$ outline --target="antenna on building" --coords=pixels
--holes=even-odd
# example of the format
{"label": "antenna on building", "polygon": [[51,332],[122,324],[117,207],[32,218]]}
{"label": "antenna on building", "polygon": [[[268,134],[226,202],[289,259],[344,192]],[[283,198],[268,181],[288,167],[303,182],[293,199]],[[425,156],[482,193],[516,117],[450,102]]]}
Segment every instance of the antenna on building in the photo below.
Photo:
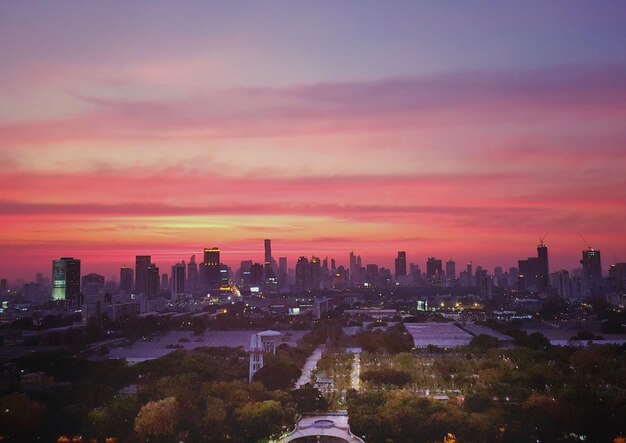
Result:
{"label": "antenna on building", "polygon": [[592,247],[591,246],[586,240],[582,234],[580,234],[581,237],[583,241],[589,250],[592,250]]}

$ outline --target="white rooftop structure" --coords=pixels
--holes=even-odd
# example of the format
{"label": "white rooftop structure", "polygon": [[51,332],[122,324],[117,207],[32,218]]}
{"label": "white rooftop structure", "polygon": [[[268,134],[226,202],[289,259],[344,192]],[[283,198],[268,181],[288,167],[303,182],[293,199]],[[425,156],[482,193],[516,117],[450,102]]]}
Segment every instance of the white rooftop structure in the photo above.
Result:
{"label": "white rooftop structure", "polygon": [[302,415],[298,421],[294,430],[279,439],[277,443],[302,443],[310,441],[327,442],[364,443],[364,441],[350,432],[348,420],[348,416],[346,412],[336,412],[317,415]]}
{"label": "white rooftop structure", "polygon": [[415,348],[425,348],[430,345],[445,348],[450,348],[464,346],[470,343],[473,336],[451,323],[446,323],[428,322],[426,323],[409,323],[405,324],[406,329],[413,339]]}

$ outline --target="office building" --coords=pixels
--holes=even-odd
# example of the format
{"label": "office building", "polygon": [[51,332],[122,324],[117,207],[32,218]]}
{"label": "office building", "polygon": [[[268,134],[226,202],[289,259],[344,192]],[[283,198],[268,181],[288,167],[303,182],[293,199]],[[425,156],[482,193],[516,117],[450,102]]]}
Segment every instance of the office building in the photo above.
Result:
{"label": "office building", "polygon": [[104,276],[95,273],[91,273],[82,277],[82,291],[83,295],[91,297],[99,295],[104,289],[105,284],[105,280]]}
{"label": "office building", "polygon": [[456,277],[456,262],[450,259],[446,261],[446,278],[449,280],[454,280]]}
{"label": "office building", "polygon": [[160,278],[159,269],[155,264],[151,263],[148,267],[146,271],[146,282],[144,295],[149,298],[153,298],[159,293],[160,289]]}
{"label": "office building", "polygon": [[52,299],[58,301],[69,301],[78,300],[80,293],[80,270],[81,264],[80,260],[69,257],[63,257],[58,260],[53,260],[52,271]]}
{"label": "office building", "polygon": [[192,255],[189,262],[187,266],[187,289],[190,291],[195,291],[198,289],[199,275],[198,266],[196,262],[196,258],[195,255]]}
{"label": "office building", "polygon": [[582,251],[582,258],[580,262],[582,265],[582,279],[581,283],[583,296],[593,297],[601,295],[602,289],[602,277],[601,258],[600,251],[590,248],[588,250]]}
{"label": "office building", "polygon": [[398,251],[397,256],[395,260],[395,272],[396,280],[401,279],[407,275],[407,270],[406,251]]}
{"label": "office building", "polygon": [[302,255],[298,260],[296,264],[295,270],[296,284],[297,290],[302,291],[307,291],[311,289],[311,270],[308,259]]}
{"label": "office building", "polygon": [[148,270],[151,264],[151,256],[136,256],[135,267],[135,293],[147,295],[148,293]]}
{"label": "office building", "polygon": [[221,285],[220,252],[220,248],[214,247],[212,248],[204,248],[204,260],[203,264],[204,272],[204,286],[206,290],[212,291],[219,290]]}
{"label": "office building", "polygon": [[133,269],[123,266],[120,270],[120,292],[125,294],[129,294],[133,292],[134,286],[134,274]]}
{"label": "office building", "polygon": [[171,291],[172,299],[176,300],[185,294],[186,268],[184,261],[183,261],[172,266],[171,281],[172,279]]}
{"label": "office building", "polygon": [[427,278],[431,279],[442,274],[442,261],[433,257],[428,257],[427,264]]}

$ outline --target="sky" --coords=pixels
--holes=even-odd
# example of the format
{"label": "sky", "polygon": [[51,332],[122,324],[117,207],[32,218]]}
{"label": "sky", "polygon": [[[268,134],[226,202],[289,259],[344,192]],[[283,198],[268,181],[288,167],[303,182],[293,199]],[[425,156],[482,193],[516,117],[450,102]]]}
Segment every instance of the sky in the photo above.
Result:
{"label": "sky", "polygon": [[332,257],[346,266],[351,249],[363,257],[363,262],[391,266],[398,250],[423,268],[428,255],[487,267],[516,265],[517,260],[535,255],[540,237],[548,244],[551,271],[576,268],[587,243],[601,252],[605,271],[610,263],[626,261],[626,3],[622,1],[428,2],[336,1],[26,2],[0,1],[0,278],[31,280],[36,272],[50,273],[52,259],[67,255],[82,259],[82,271],[115,275],[122,264],[133,265],[135,255],[151,254],[164,271],[175,262],[215,245],[222,249],[222,261],[236,268],[242,259],[263,260],[263,238],[272,239],[274,257],[287,256],[292,267],[299,255]]}

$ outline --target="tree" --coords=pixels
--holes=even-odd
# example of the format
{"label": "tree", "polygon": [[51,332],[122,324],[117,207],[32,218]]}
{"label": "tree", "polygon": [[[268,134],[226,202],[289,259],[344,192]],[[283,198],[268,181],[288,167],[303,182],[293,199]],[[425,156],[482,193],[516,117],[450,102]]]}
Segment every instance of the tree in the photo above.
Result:
{"label": "tree", "polygon": [[269,401],[250,403],[246,404],[235,410],[235,417],[238,425],[236,431],[238,435],[238,441],[247,442],[254,442],[260,439],[276,435],[280,432],[284,414],[281,404],[276,401],[269,400]]}
{"label": "tree", "polygon": [[285,357],[281,355],[267,357],[263,367],[256,372],[254,376],[254,381],[259,381],[269,390],[276,390],[281,389],[286,390],[291,388],[301,373],[300,368]]}
{"label": "tree", "polygon": [[142,440],[146,440],[149,437],[153,437],[157,440],[166,441],[170,441],[176,436],[179,419],[180,407],[175,397],[169,397],[162,400],[146,403],[140,410],[138,415],[135,420],[134,428]]}
{"label": "tree", "polygon": [[45,405],[37,401],[31,399],[26,394],[20,393],[12,393],[0,398],[0,427],[9,437],[13,437],[17,441],[28,441],[30,437],[35,436],[42,423],[42,420],[46,413],[46,409]]}
{"label": "tree", "polygon": [[302,388],[292,391],[291,395],[293,400],[296,404],[296,408],[298,413],[318,411],[326,411],[328,408],[328,403],[319,390],[313,387],[308,382]]}
{"label": "tree", "polygon": [[498,339],[494,337],[484,334],[480,334],[480,335],[473,337],[469,345],[472,349],[479,352],[483,352],[493,348],[498,348]]}
{"label": "tree", "polygon": [[373,369],[364,371],[360,376],[361,380],[375,384],[382,385],[391,385],[402,386],[411,382],[412,378],[410,373],[402,370],[388,367],[382,367],[384,368]]}
{"label": "tree", "polygon": [[111,436],[120,438],[124,436],[131,435],[133,431],[134,420],[138,413],[139,409],[139,405],[135,397],[131,396],[122,395],[114,397],[106,406],[96,408],[89,412],[88,417],[88,423],[92,433],[99,438],[105,438]]}
{"label": "tree", "polygon": [[203,437],[208,441],[224,441],[224,435],[227,431],[227,411],[225,402],[221,399],[209,396],[206,400],[206,407],[203,418],[202,417]]}

